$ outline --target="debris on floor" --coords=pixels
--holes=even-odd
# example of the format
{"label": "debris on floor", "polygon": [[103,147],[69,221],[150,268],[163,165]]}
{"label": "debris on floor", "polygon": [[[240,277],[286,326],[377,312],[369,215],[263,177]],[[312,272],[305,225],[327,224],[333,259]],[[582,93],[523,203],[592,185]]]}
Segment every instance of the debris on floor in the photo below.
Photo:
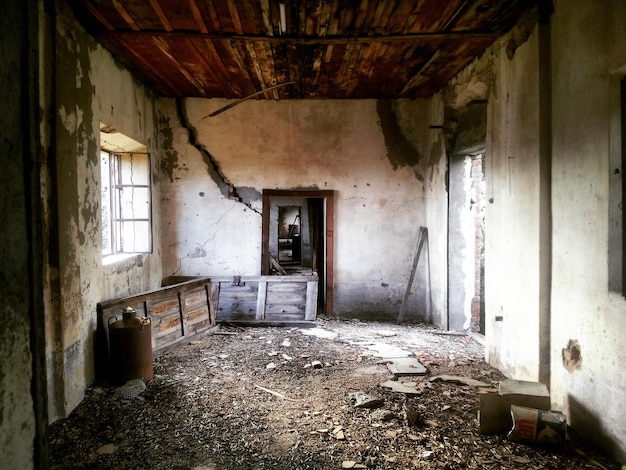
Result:
{"label": "debris on floor", "polygon": [[[483,361],[484,347],[468,335],[442,335],[435,327],[424,325],[404,325],[319,318],[316,328],[244,328],[223,326],[219,333],[176,348],[154,360],[154,376],[137,398],[116,397],[114,388],[99,383],[87,390],[85,400],[65,419],[53,423],[49,428],[51,469],[181,469],[210,470],[270,468],[278,470],[361,468],[366,469],[601,469],[618,470],[622,467],[573,432],[565,444],[554,449],[514,442],[503,435],[481,435],[477,418],[483,394],[482,387],[466,384],[458,377],[480,381],[497,390],[506,377]],[[414,358],[427,369],[423,375],[395,376],[388,368],[385,358]],[[376,405],[356,407],[357,403]],[[311,366],[317,360],[322,367]]]}

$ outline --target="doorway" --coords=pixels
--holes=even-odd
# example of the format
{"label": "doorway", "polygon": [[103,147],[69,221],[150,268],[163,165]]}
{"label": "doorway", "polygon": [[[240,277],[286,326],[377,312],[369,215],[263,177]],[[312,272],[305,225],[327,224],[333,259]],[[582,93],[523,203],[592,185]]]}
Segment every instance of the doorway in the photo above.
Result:
{"label": "doorway", "polygon": [[[303,244],[305,249],[310,246],[306,237],[302,239],[303,228],[302,219],[303,211],[305,216],[308,211],[305,204],[299,205],[290,205],[278,206],[277,236],[278,240],[277,252],[277,256],[278,263],[282,266],[289,266],[306,268],[312,266],[302,256]],[[270,238],[270,248],[272,245]],[[271,206],[270,210],[274,209]]]}
{"label": "doorway", "polygon": [[279,266],[279,274],[301,274],[306,271],[317,273],[319,281],[318,296],[318,311],[332,316],[333,306],[334,224],[334,191],[326,190],[276,190],[264,189],[263,194],[263,202],[261,274],[268,275]]}
{"label": "doorway", "polygon": [[485,284],[484,280],[485,256],[485,154],[487,101],[476,101],[469,104],[458,116],[457,134],[448,161],[448,329],[454,331],[468,331],[485,334]]}

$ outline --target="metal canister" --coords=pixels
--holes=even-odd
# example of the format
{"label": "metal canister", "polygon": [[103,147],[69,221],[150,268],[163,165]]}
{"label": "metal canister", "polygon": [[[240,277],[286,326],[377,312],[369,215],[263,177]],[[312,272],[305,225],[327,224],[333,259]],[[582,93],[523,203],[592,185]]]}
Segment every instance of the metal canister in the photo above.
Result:
{"label": "metal canister", "polygon": [[151,321],[149,317],[138,318],[136,310],[129,307],[122,310],[122,319],[109,325],[110,368],[111,372],[111,381],[116,384],[123,384],[132,379],[140,379],[147,381],[153,379],[153,362],[151,328]]}

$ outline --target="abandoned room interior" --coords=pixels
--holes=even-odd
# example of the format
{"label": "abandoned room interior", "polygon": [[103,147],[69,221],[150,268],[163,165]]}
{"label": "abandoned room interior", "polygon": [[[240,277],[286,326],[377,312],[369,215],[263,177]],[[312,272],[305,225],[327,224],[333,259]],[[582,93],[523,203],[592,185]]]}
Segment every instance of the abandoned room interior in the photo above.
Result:
{"label": "abandoned room interior", "polygon": [[[27,0],[4,4],[2,22],[2,214],[2,285],[0,335],[0,444],[3,468],[46,468],[49,425],[70,415],[97,379],[99,310],[105,302],[208,278],[211,303],[203,329],[218,329],[220,320],[296,324],[324,317],[395,323],[402,308],[406,323],[425,323],[445,332],[471,332],[484,338],[484,360],[510,379],[539,382],[549,388],[551,408],[563,412],[570,427],[596,443],[616,460],[626,464],[626,258],[622,203],[626,146],[626,3],[621,0],[455,0],[451,1],[193,0]],[[269,299],[290,278],[304,298],[294,307],[272,308]],[[237,302],[237,289],[244,285],[254,290],[255,298]],[[163,331],[162,344],[175,341]]]}

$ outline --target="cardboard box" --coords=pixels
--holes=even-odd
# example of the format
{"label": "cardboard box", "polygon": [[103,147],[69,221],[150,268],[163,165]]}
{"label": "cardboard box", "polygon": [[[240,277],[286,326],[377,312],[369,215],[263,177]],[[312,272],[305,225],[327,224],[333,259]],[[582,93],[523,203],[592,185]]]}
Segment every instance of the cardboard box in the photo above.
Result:
{"label": "cardboard box", "polygon": [[480,434],[505,434],[511,430],[513,423],[511,415],[511,404],[541,410],[549,410],[551,405],[549,392],[546,385],[538,382],[523,381],[507,379],[500,382],[498,392],[486,392],[480,396],[479,429]]}

